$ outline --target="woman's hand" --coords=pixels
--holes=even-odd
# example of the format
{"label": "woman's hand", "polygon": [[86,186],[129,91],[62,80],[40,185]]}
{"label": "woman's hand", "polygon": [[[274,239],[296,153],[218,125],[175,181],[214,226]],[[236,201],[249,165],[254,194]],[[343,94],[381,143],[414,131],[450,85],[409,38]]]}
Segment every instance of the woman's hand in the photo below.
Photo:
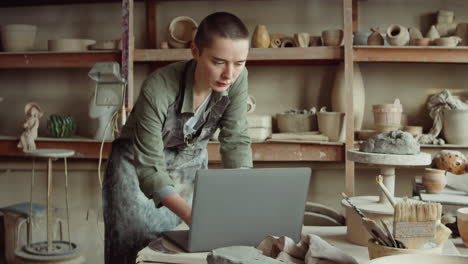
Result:
{"label": "woman's hand", "polygon": [[190,205],[178,194],[171,194],[163,199],[161,202],[165,206],[184,221],[187,225],[190,225],[191,221],[191,216],[192,210]]}

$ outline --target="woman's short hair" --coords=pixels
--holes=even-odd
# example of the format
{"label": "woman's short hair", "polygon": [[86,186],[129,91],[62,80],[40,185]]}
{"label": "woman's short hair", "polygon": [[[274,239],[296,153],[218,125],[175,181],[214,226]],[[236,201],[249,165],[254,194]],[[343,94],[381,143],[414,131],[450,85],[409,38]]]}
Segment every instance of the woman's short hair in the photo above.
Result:
{"label": "woman's short hair", "polygon": [[221,37],[235,40],[240,39],[249,39],[249,34],[248,30],[242,21],[236,16],[230,13],[224,12],[216,12],[205,17],[201,22],[198,28],[194,41],[196,45],[200,52],[205,48],[210,47],[214,36],[218,36]]}

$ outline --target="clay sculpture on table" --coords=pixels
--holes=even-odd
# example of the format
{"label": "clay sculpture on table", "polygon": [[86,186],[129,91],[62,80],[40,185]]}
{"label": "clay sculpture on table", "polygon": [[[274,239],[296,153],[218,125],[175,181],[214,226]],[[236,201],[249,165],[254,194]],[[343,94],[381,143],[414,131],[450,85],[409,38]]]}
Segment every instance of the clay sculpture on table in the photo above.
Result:
{"label": "clay sculpture on table", "polygon": [[23,149],[23,151],[32,150],[36,150],[35,140],[38,135],[39,120],[43,115],[44,113],[40,107],[35,103],[28,103],[25,107],[26,122],[23,125],[24,130],[20,137],[20,141],[16,147]]}
{"label": "clay sculpture on table", "polygon": [[365,141],[360,147],[360,151],[364,152],[375,153],[389,154],[410,155],[416,154],[420,153],[420,146],[411,134],[403,131],[398,130],[396,131],[390,131],[379,134]]}

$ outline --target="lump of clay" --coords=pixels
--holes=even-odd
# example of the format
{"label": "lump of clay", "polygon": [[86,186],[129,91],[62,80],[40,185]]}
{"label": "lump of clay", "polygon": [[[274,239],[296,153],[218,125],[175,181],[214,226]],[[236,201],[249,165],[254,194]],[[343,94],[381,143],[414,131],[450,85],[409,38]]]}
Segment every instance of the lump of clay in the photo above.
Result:
{"label": "lump of clay", "polygon": [[392,154],[409,155],[416,154],[420,153],[420,145],[413,137],[410,133],[398,130],[399,131],[391,131],[382,133],[370,138],[363,143],[360,147],[360,151],[373,153]]}
{"label": "lump of clay", "polygon": [[269,257],[262,255],[261,251],[253,247],[243,246],[230,246],[232,247],[227,247],[215,249],[210,252],[207,256],[207,263],[210,264],[284,264],[284,262],[279,261]]}

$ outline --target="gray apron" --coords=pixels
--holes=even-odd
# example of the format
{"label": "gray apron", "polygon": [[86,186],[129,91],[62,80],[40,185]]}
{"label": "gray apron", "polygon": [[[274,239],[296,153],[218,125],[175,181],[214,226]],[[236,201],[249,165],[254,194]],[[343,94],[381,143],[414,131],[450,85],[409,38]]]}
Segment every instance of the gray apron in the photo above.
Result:
{"label": "gray apron", "polygon": [[[133,145],[130,139],[116,139],[112,145],[112,150],[109,158],[103,183],[103,211],[105,227],[105,264],[128,263],[135,263],[137,252],[143,248],[152,240],[158,238],[161,232],[173,229],[182,221],[166,207],[156,208],[154,202],[146,197],[140,189],[134,163]],[[195,174],[198,169],[207,169],[208,157],[206,147],[209,139],[216,129],[223,112],[229,103],[228,97],[223,97],[211,107],[211,111],[205,113],[195,126],[197,133],[188,137],[183,135],[183,125],[192,116],[188,114],[181,114],[181,108],[183,103],[185,87],[185,76],[189,63],[187,63],[180,80],[179,91],[175,102],[168,109],[167,117],[163,125],[162,133],[167,171],[175,183],[176,192],[190,204],[192,200]]]}

